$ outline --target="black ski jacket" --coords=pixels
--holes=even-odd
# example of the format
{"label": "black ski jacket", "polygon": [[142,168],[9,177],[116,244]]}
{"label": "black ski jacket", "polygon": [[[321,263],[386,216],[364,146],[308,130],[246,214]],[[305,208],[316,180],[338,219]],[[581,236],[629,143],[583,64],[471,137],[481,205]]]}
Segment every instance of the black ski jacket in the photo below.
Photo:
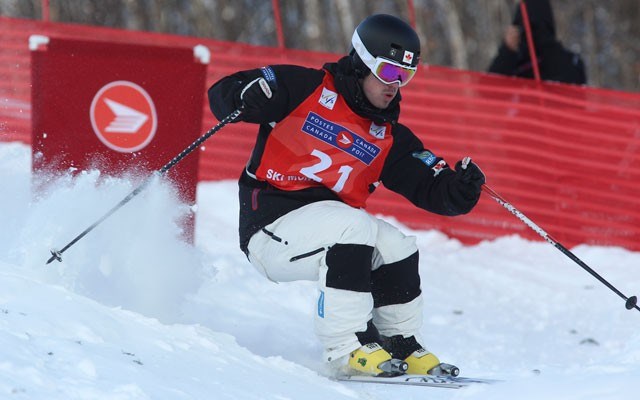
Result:
{"label": "black ski jacket", "polygon": [[[402,195],[418,207],[437,214],[451,216],[468,213],[477,203],[479,195],[468,198],[467,191],[460,191],[458,181],[454,179],[456,173],[447,166],[436,174],[431,167],[442,158],[432,159],[428,165],[419,156],[425,154],[425,147],[409,128],[397,122],[400,110],[399,104],[401,97],[399,93],[386,110],[377,109],[369,103],[363,93],[353,68],[351,59],[347,56],[334,63],[325,64],[324,68],[333,75],[338,93],[344,97],[352,111],[377,123],[388,122],[392,124],[393,145],[386,158],[380,180],[385,187]],[[247,172],[254,173],[259,165],[266,142],[272,129],[268,123],[281,121],[310,95],[323,82],[324,70],[307,68],[291,65],[273,65],[272,69],[275,73],[277,87],[272,98],[259,116],[247,122],[260,124],[255,146],[246,167],[239,179],[239,194],[240,208],[239,225],[240,247],[246,254],[248,243],[252,235],[281,216],[293,210],[313,202],[328,200],[342,201],[335,193],[326,187],[317,187],[295,191],[282,191],[265,182],[253,179]],[[246,84],[263,75],[260,69],[236,72],[216,82],[208,91],[210,108],[219,121],[241,106],[240,93]]]}

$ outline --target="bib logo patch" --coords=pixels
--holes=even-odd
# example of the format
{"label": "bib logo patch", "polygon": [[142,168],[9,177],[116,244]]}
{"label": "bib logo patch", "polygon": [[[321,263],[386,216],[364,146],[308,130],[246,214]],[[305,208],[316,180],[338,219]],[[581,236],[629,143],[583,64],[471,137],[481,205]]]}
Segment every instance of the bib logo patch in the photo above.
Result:
{"label": "bib logo patch", "polygon": [[374,137],[378,139],[384,139],[386,131],[386,126],[381,126],[377,125],[373,122],[370,127],[369,133]]}
{"label": "bib logo patch", "polygon": [[323,90],[318,103],[328,109],[333,110],[337,100],[338,94],[326,88],[323,88]]}
{"label": "bib logo patch", "polygon": [[332,146],[354,157],[369,166],[381,151],[379,147],[369,142],[357,134],[348,130],[340,125],[326,119],[311,111],[305,120],[302,129],[303,132]]}
{"label": "bib logo patch", "polygon": [[349,131],[343,131],[338,134],[337,141],[337,145],[340,147],[344,149],[348,149],[353,143],[353,138]]}

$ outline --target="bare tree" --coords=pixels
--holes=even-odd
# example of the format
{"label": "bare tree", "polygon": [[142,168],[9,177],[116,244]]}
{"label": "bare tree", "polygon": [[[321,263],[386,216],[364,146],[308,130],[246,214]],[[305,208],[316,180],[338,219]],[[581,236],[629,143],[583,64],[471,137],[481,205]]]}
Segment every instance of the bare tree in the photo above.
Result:
{"label": "bare tree", "polygon": [[338,16],[339,20],[340,34],[339,38],[342,39],[342,43],[350,43],[352,32],[353,34],[353,28],[355,28],[359,22],[355,17],[353,12],[353,8],[350,7],[349,0],[335,0],[336,8],[336,12]]}
{"label": "bare tree", "polygon": [[456,8],[455,2],[448,0],[435,0],[436,5],[441,9],[445,17],[445,24],[446,28],[445,35],[451,50],[452,58],[452,66],[461,69],[468,69],[468,56],[465,44],[465,39],[462,31],[459,13]]}

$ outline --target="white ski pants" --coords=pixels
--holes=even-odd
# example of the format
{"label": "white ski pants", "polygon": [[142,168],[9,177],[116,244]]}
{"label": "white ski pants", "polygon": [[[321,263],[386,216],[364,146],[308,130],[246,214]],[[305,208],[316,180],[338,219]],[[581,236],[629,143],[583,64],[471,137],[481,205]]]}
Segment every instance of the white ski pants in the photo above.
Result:
{"label": "white ski pants", "polygon": [[[381,335],[390,336],[401,334],[405,336],[418,335],[422,322],[422,299],[419,288],[419,277],[417,273],[417,248],[414,237],[404,235],[396,227],[361,210],[337,201],[321,201],[304,206],[283,216],[253,235],[248,245],[250,262],[265,276],[272,281],[318,280],[319,286],[318,305],[315,314],[315,330],[325,349],[324,360],[331,361],[348,354],[362,345],[355,333],[367,331],[367,323],[372,321]],[[374,307],[374,298],[370,288],[373,275],[379,276],[375,291],[381,299],[392,299],[378,302],[380,306]],[[404,281],[415,287],[408,298],[402,298]],[[354,253],[353,264],[348,259]],[[366,269],[360,276],[355,272]],[[399,274],[406,275],[401,277],[393,277]],[[374,272],[379,269],[385,273]],[[342,249],[340,254],[336,249]]]}

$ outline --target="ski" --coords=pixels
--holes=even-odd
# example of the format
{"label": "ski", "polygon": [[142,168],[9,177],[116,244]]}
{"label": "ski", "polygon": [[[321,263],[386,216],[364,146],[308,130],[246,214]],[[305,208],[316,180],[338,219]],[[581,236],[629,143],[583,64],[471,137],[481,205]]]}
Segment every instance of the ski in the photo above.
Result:
{"label": "ski", "polygon": [[453,376],[448,375],[440,376],[404,374],[392,377],[382,377],[358,375],[352,375],[338,376],[336,380],[343,381],[369,383],[407,385],[435,387],[443,388],[458,389],[477,384],[491,384],[499,382],[499,380]]}

